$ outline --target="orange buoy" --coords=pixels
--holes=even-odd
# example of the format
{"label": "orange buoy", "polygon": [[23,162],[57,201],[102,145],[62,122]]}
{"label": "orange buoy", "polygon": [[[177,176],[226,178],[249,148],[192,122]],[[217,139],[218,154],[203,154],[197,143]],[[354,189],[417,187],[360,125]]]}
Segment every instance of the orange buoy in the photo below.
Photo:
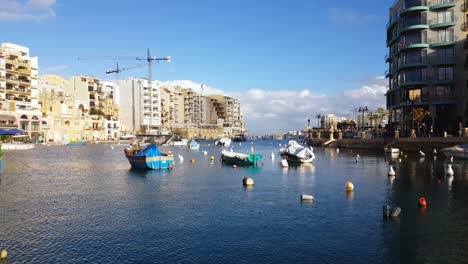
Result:
{"label": "orange buoy", "polygon": [[346,190],[346,191],[350,192],[354,190],[354,186],[353,183],[352,183],[349,181],[348,181],[345,186]]}
{"label": "orange buoy", "polygon": [[191,163],[195,163],[195,159],[191,159]]}
{"label": "orange buoy", "polygon": [[424,207],[428,206],[427,205],[426,199],[422,197],[420,198],[419,199],[419,206]]}

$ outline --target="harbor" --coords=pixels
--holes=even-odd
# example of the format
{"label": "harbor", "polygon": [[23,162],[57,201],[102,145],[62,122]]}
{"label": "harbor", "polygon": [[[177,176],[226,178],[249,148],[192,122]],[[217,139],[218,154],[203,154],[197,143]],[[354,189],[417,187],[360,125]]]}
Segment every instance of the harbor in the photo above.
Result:
{"label": "harbor", "polygon": [[[156,263],[197,262],[210,263],[418,263],[452,263],[468,257],[464,249],[468,246],[465,239],[468,229],[461,219],[467,218],[464,202],[468,199],[468,164],[462,159],[456,159],[452,162],[441,154],[428,154],[424,160],[416,155],[385,156],[382,151],[314,147],[315,158],[311,164],[282,168],[278,151],[288,140],[256,140],[232,144],[233,151],[250,154],[251,149],[263,156],[262,165],[236,168],[220,161],[222,147],[214,147],[214,141],[200,140],[200,150],[172,147],[161,147],[162,152],[173,152],[175,164],[172,170],[132,170],[121,148],[111,148],[112,144],[92,144],[76,147],[39,145],[30,150],[5,152],[3,156],[3,172],[0,177],[0,229],[2,233],[0,249],[8,249],[8,263],[54,263],[63,261],[99,263],[122,262],[135,263],[149,261]],[[402,208],[399,216],[390,220],[382,216],[383,205]],[[255,181],[254,186],[244,187],[242,181],[247,176]],[[447,176],[445,172],[448,164],[453,164],[454,176]],[[417,200],[423,196],[427,202],[427,208],[420,207]],[[354,192],[346,191],[345,186],[348,181],[354,184]],[[393,166],[396,176],[388,176],[389,165]]]}

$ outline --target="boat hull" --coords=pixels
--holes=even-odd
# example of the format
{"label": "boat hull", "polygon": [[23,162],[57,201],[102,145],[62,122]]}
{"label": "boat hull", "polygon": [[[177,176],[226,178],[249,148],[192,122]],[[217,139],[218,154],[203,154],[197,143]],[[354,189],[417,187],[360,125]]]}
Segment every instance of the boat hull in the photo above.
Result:
{"label": "boat hull", "polygon": [[68,146],[85,146],[88,144],[85,142],[71,142],[69,143],[65,144]]}
{"label": "boat hull", "polygon": [[167,156],[147,157],[146,155],[141,156],[131,155],[127,153],[125,153],[126,156],[129,162],[133,168],[146,169],[152,169],[156,170],[161,169],[171,169],[174,163],[173,157],[169,156]]}
{"label": "boat hull", "polygon": [[285,152],[286,153],[280,153],[280,155],[282,158],[287,160],[288,162],[300,164],[301,163],[312,163],[312,162],[314,159],[314,157],[306,158],[301,158],[295,155],[293,155],[289,153]]}

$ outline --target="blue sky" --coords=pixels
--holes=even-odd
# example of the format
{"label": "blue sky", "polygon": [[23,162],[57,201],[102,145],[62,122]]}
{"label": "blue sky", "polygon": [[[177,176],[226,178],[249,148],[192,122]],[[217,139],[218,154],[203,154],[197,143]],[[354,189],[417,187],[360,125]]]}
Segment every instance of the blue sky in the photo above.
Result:
{"label": "blue sky", "polygon": [[[153,55],[160,57],[173,56],[172,65],[160,64],[155,66],[153,76],[159,80],[189,80],[206,84],[233,94],[246,93],[254,89],[274,92],[308,90],[314,93],[338,96],[352,89],[358,89],[374,83],[375,78],[382,75],[386,68],[383,58],[387,50],[385,46],[385,25],[388,19],[388,9],[393,1],[387,0],[330,0],[326,1],[312,0],[256,0],[221,1],[217,0],[128,1],[14,0],[0,0],[4,10],[0,12],[0,42],[11,42],[29,47],[32,55],[39,56],[40,72],[67,75],[83,74],[106,78],[105,71],[115,67],[113,61],[79,61],[76,57],[115,55],[144,56],[147,48],[151,48]],[[122,72],[122,77],[129,76],[146,77],[146,68]],[[137,65],[139,61],[122,61],[122,67]]]}

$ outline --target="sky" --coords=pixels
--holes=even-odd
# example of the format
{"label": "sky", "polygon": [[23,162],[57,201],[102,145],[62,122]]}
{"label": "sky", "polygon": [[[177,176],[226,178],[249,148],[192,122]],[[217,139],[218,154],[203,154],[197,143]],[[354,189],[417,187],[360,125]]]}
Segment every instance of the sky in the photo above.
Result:
{"label": "sky", "polygon": [[[384,58],[387,51],[385,43],[388,10],[394,0],[254,0],[196,0],[147,1],[139,0],[128,1],[110,0],[0,0],[0,43],[8,42],[29,47],[31,55],[39,57],[39,74],[58,74],[63,76],[88,75],[106,79],[116,78],[105,74],[107,70],[115,69],[115,60],[103,59],[104,56],[145,57],[147,48],[156,57],[172,56],[172,64],[160,63],[153,66],[153,78],[165,82],[181,82],[185,84],[199,86],[200,82],[206,85],[205,93],[222,93],[239,98],[249,134],[265,134],[304,129],[308,118],[315,121],[315,115],[332,113],[354,119],[360,106],[367,106],[371,111],[379,107],[385,107],[385,87],[388,81],[382,78],[386,69]],[[131,77],[147,77],[147,69],[142,67],[121,72],[120,78]],[[124,60],[119,62],[121,68],[132,67],[143,62],[135,60]],[[77,60],[90,56],[93,60]]]}

